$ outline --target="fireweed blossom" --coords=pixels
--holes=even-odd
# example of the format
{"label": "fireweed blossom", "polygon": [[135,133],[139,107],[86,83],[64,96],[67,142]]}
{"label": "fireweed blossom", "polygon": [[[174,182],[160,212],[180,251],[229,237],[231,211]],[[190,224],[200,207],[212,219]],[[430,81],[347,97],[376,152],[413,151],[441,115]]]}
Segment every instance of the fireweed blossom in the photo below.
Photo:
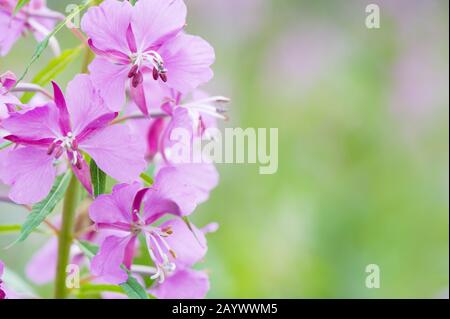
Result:
{"label": "fireweed blossom", "polygon": [[186,20],[186,6],[182,0],[145,0],[139,1],[133,6],[127,1],[106,0],[100,6],[90,8],[84,16],[81,23],[82,29],[89,37],[89,44],[97,56],[89,67],[94,85],[98,87],[101,95],[113,111],[119,111],[125,103],[126,87],[129,87],[132,98],[144,114],[148,114],[148,110],[144,92],[148,90],[143,83],[146,77],[163,82],[166,86],[181,92],[187,92],[208,81],[212,78],[213,74],[210,68],[215,58],[214,50],[206,41],[199,37],[186,34],[183,30]]}
{"label": "fireweed blossom", "polygon": [[[14,15],[13,13],[17,3],[17,0],[0,0],[0,56],[6,56],[19,37],[27,32],[31,32],[33,34],[37,41],[42,41],[54,27],[57,21],[64,19],[64,15],[46,8],[46,0],[32,0]],[[57,56],[59,53],[59,48],[58,44],[54,38],[50,39],[50,44]]]}
{"label": "fireweed blossom", "polygon": [[15,111],[15,106],[21,104],[17,97],[10,93],[11,88],[13,88],[16,83],[16,77],[13,73],[8,71],[0,75],[0,121],[8,117],[9,113]]}
{"label": "fireweed blossom", "polygon": [[130,182],[136,179],[146,166],[144,158],[145,146],[138,142],[130,133],[128,128],[123,125],[109,125],[117,115],[107,109],[87,75],[78,75],[68,85],[65,97],[56,83],[53,82],[54,94],[54,102],[30,110],[13,112],[7,119],[2,122],[2,127],[11,134],[3,138],[15,143],[16,147],[8,152],[1,167],[0,178],[6,184],[11,186],[9,197],[17,203],[24,204],[36,203],[41,200],[49,193],[57,173],[55,166],[63,156],[68,159],[76,176],[89,192],[91,192],[89,168],[83,156],[83,152],[89,154],[101,169],[116,180],[124,182]]}
{"label": "fireweed blossom", "polygon": [[[192,149],[193,140],[199,138],[210,139],[214,137],[208,135],[208,129],[217,128],[217,120],[227,120],[226,113],[228,109],[224,106],[231,100],[222,96],[210,96],[206,93],[200,90],[195,90],[191,93],[187,94],[183,94],[172,89],[170,89],[159,83],[145,79],[144,86],[149,89],[146,93],[147,106],[150,110],[150,105],[156,106],[154,110],[159,110],[166,116],[160,116],[154,119],[136,118],[129,120],[127,124],[137,135],[144,139],[147,145],[147,158],[151,160],[158,154],[162,156],[166,162],[177,163],[171,159],[171,148],[175,145],[181,146],[182,141],[173,134],[174,130],[178,128],[183,130],[189,138],[191,145],[185,145],[191,153],[195,150]],[[127,115],[132,115],[135,110],[134,104],[130,103],[126,109]],[[190,162],[186,160],[183,162]]]}
{"label": "fireweed blossom", "polygon": [[[137,236],[141,234],[145,237],[146,244],[151,258],[156,266],[156,273],[151,277],[161,283],[175,271],[177,267],[187,268],[202,259],[206,252],[206,241],[202,232],[197,229],[192,224],[192,232],[180,217],[191,214],[204,196],[204,190],[186,182],[183,176],[176,167],[167,167],[160,170],[156,176],[154,185],[149,188],[142,188],[139,183],[115,185],[111,195],[100,195],[90,207],[90,217],[95,223],[99,231],[111,229],[122,232],[122,236],[113,235],[106,238],[92,262],[91,269],[92,274],[107,282],[114,284],[124,283],[127,279],[127,272],[121,268],[121,264],[130,269],[132,264]],[[176,217],[159,225],[155,223],[168,213]]]}

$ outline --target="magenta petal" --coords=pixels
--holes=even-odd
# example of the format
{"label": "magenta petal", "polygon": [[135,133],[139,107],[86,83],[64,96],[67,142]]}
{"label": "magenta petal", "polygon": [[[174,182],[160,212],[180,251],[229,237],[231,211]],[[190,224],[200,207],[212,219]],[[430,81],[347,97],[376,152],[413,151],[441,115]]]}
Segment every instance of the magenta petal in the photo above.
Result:
{"label": "magenta petal", "polygon": [[145,93],[144,92],[144,86],[141,82],[141,84],[137,85],[137,87],[131,86],[130,89],[130,94],[133,100],[144,115],[149,115],[148,111]]}
{"label": "magenta petal", "polygon": [[99,92],[105,103],[106,107],[115,112],[120,111],[125,103],[125,87],[128,80],[129,65],[114,64],[104,58],[98,57],[97,56],[89,66],[89,70],[91,73],[91,79],[95,87],[98,88]]}
{"label": "magenta petal", "polygon": [[105,51],[101,50],[95,46],[92,40],[93,39],[88,39],[88,44],[91,50],[98,56],[103,57],[112,62],[120,64],[128,64],[130,60],[128,56],[128,55],[125,54],[121,52],[113,50],[107,50]]}
{"label": "magenta petal", "polygon": [[149,157],[152,158],[159,152],[160,139],[163,132],[163,130],[165,126],[165,120],[162,118],[156,118],[151,125],[147,135],[148,151]]}
{"label": "magenta petal", "polygon": [[[82,185],[91,196],[93,192],[90,172],[90,168],[89,166],[84,159],[83,157],[82,159],[78,159],[81,163],[81,168],[77,167],[77,166],[72,164],[72,170],[75,175]],[[69,152],[69,160],[73,160],[73,156]]]}
{"label": "magenta petal", "polygon": [[165,42],[158,51],[164,60],[165,66],[168,71],[168,78],[167,85],[172,88],[182,93],[186,93],[209,81],[214,76],[210,66],[214,63],[215,57],[214,49],[206,41],[199,37],[180,33],[179,35]]}
{"label": "magenta petal", "polygon": [[35,139],[39,140],[45,138],[54,138],[62,135],[58,124],[59,116],[57,109],[51,104],[47,104],[47,105],[20,112],[13,112],[6,120],[2,121],[3,128],[13,135],[19,136],[24,138]]}
{"label": "magenta petal", "polygon": [[174,261],[178,268],[190,267],[203,259],[207,251],[207,242],[204,234],[191,223],[191,230],[181,218],[174,218],[163,223],[160,227],[163,228],[170,226],[173,232],[172,234],[164,239],[175,252],[177,257]]}
{"label": "magenta petal", "polygon": [[103,51],[112,50],[118,51],[126,54],[131,53],[126,39],[127,30],[131,20],[132,8],[131,4],[127,1],[106,0],[99,6],[91,7],[84,15],[81,22],[81,28],[92,40],[95,46],[96,47]]}
{"label": "magenta petal", "polygon": [[150,293],[159,299],[201,299],[205,298],[210,286],[208,275],[205,272],[188,269],[184,269],[175,272],[172,276],[168,277],[163,283],[158,285],[150,290]]}
{"label": "magenta petal", "polygon": [[126,250],[130,242],[134,240],[134,234],[129,236],[123,237],[110,236],[106,238],[102,244],[98,253],[92,260],[91,269],[92,274],[100,279],[111,284],[120,284],[126,281],[128,277],[127,272],[121,268],[125,258]]}
{"label": "magenta petal", "polygon": [[82,132],[88,124],[106,114],[111,114],[110,110],[106,108],[102,99],[92,83],[90,78],[88,75],[80,74],[75,77],[72,81],[70,81],[67,87],[66,94],[67,107],[72,121],[73,132],[76,137],[81,132]]}
{"label": "magenta petal", "polygon": [[53,237],[40,249],[34,254],[29,262],[26,267],[26,274],[28,278],[36,284],[40,285],[45,284],[52,281],[55,277],[57,258],[58,242],[56,237]]}
{"label": "magenta petal", "polygon": [[47,196],[53,184],[56,175],[56,171],[53,165],[53,157],[47,155],[47,150],[30,146],[27,146],[10,151],[5,158],[3,165],[9,169],[1,170],[0,178],[6,184],[11,186],[9,197],[15,202],[19,204],[33,204],[42,200]]}
{"label": "magenta petal", "polygon": [[59,111],[59,117],[58,121],[63,135],[67,135],[67,133],[71,132],[71,126],[69,113],[66,104],[65,98],[59,86],[53,81],[52,82],[54,93],[54,100],[57,107]]}
{"label": "magenta petal", "polygon": [[95,161],[100,168],[106,173],[115,179],[121,182],[131,182],[138,179],[139,175],[144,171],[147,165],[144,158],[145,154],[145,145],[142,141],[131,135],[128,128],[123,125],[112,125],[102,129],[98,130],[80,143],[80,148],[87,152]]}
{"label": "magenta petal", "polygon": [[112,194],[106,195],[100,195],[91,205],[89,211],[90,218],[97,223],[113,224],[115,223],[132,224],[132,204],[135,197],[141,186],[139,183],[134,183],[130,185],[126,184],[119,184],[114,187]]}
{"label": "magenta petal", "polygon": [[165,38],[172,36],[178,32],[185,26],[187,8],[182,0],[147,0],[145,1],[138,1],[133,9],[132,19],[131,23],[138,50],[144,51],[149,48],[160,44]]}

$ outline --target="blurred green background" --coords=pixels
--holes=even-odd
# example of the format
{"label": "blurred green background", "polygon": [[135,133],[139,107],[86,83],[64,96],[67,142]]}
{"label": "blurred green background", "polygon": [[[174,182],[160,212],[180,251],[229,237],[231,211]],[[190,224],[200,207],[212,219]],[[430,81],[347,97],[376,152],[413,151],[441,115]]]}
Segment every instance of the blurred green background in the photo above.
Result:
{"label": "blurred green background", "polygon": [[[210,298],[373,298],[448,297],[449,263],[448,133],[449,83],[448,1],[401,1],[327,0],[313,1],[241,0],[186,0],[189,9],[187,31],[205,37],[216,49],[215,79],[208,86],[208,92],[232,97],[230,120],[224,126],[279,128],[279,169],[275,175],[259,175],[257,165],[220,165],[221,182],[207,203],[201,206],[192,219],[200,226],[214,220],[220,223],[219,232],[209,235],[209,253],[202,268],[208,268],[211,275]],[[33,234],[30,240],[9,250],[0,250],[0,257],[11,268],[21,275],[30,255],[46,238]],[[0,59],[0,71],[11,70],[20,75],[35,48],[36,42],[30,37],[20,41],[8,57]],[[0,223],[23,223],[26,210],[0,203]],[[381,13],[381,29],[367,29],[365,7],[373,1],[380,5]],[[378,264],[381,270],[381,288],[367,289],[365,267],[369,264]],[[55,80],[64,85],[79,71],[81,58]],[[58,37],[63,48],[73,47],[79,42],[65,29]],[[28,78],[45,66],[52,55],[49,50],[31,69]],[[63,12],[69,1],[48,0],[49,7]],[[0,237],[0,246],[7,246],[16,236],[9,235]]]}

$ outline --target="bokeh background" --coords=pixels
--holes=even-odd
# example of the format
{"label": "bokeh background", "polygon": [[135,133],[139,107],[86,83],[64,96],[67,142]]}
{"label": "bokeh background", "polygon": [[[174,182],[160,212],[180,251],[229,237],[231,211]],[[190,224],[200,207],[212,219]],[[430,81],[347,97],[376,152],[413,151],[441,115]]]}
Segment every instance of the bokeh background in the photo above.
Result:
{"label": "bokeh background", "polygon": [[[193,219],[199,226],[215,220],[221,224],[219,231],[209,236],[209,253],[202,268],[208,268],[212,279],[209,297],[284,298],[430,298],[448,296],[449,264],[449,200],[448,138],[449,82],[448,1],[426,0],[367,1],[363,0],[306,1],[288,0],[186,0],[189,10],[187,31],[205,37],[216,49],[215,78],[208,87],[210,93],[231,96],[230,119],[224,126],[279,128],[279,171],[273,175],[259,175],[257,165],[220,165],[221,184],[212,194],[210,201],[200,207]],[[25,243],[8,250],[0,250],[0,258],[19,275],[23,275],[25,266],[31,255],[46,239],[36,233]],[[31,37],[20,41],[8,57],[0,59],[0,71],[11,70],[20,75],[37,44]],[[22,223],[27,211],[11,205],[0,204],[0,223]],[[365,28],[365,6],[376,2],[381,8],[381,29]],[[381,288],[367,290],[365,266],[374,263],[381,268]],[[80,68],[81,58],[55,79],[64,85]],[[58,36],[63,48],[73,47],[79,42],[65,29]],[[46,65],[52,55],[48,50],[31,70],[29,78]],[[48,0],[49,7],[63,12],[67,4],[74,1]],[[0,237],[0,246],[5,247],[16,235],[5,235]],[[52,287],[35,287],[45,295]]]}

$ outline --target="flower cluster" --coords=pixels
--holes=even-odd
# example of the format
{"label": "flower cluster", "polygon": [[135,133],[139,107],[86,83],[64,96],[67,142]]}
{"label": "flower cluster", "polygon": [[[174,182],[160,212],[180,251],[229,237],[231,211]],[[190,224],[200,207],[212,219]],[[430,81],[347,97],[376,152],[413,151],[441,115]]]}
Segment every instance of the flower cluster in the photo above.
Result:
{"label": "flower cluster", "polygon": [[[78,74],[68,84],[64,94],[58,83],[52,82],[53,97],[37,104],[22,104],[15,94],[16,78],[10,71],[0,76],[0,145],[7,145],[0,150],[0,180],[10,187],[9,198],[18,205],[33,205],[47,198],[58,176],[70,170],[85,189],[85,214],[81,208],[76,217],[74,235],[76,239],[89,241],[100,247],[90,263],[90,280],[97,283],[122,284],[132,275],[141,281],[147,275],[153,284],[147,286],[148,292],[159,298],[203,298],[210,287],[206,271],[194,270],[193,266],[204,259],[207,249],[205,234],[217,230],[217,224],[211,224],[199,229],[187,219],[218,184],[219,176],[212,163],[179,163],[172,158],[171,149],[177,142],[171,134],[175,128],[184,128],[193,139],[202,138],[206,128],[217,125],[216,119],[225,119],[223,104],[229,100],[220,96],[209,96],[197,88],[214,77],[211,66],[215,58],[214,49],[204,39],[185,33],[186,7],[183,0],[139,0],[133,6],[129,1],[107,0],[98,5],[90,7],[81,19],[81,30],[87,35],[86,42],[96,56],[88,66],[89,74]],[[21,33],[28,30],[36,34],[46,34],[55,21],[43,1],[32,0],[14,16],[13,11],[17,1],[0,1],[0,54],[5,55]],[[34,255],[26,270],[29,278],[40,285],[55,278],[58,240],[54,238]],[[113,184],[111,192],[99,195],[94,192],[90,166],[93,161]],[[81,265],[86,260],[73,242],[70,262]],[[138,265],[133,261],[144,252],[148,255],[151,265]],[[151,171],[153,183],[144,182],[140,178]],[[62,220],[53,221],[54,232],[58,233]],[[42,271],[35,271],[43,264],[49,265]]]}

